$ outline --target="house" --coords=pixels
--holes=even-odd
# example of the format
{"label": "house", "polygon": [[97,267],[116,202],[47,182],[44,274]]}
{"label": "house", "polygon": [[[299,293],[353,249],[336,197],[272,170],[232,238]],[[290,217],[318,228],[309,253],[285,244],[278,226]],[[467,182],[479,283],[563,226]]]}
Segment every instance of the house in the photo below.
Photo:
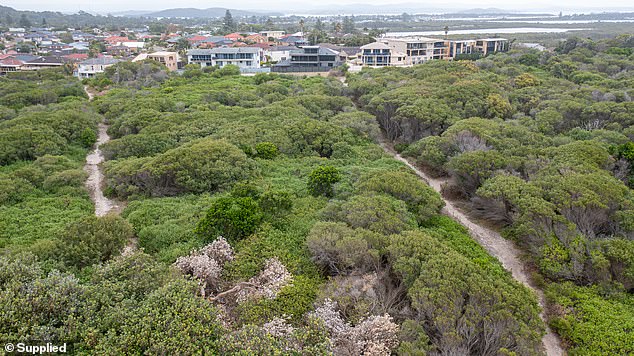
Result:
{"label": "house", "polygon": [[268,38],[256,33],[257,34],[251,34],[244,38],[244,42],[251,44],[259,44],[268,42]]}
{"label": "house", "polygon": [[84,53],[73,53],[69,54],[60,56],[66,61],[69,62],[80,62],[88,59],[88,54]]}
{"label": "house", "polygon": [[108,44],[113,45],[119,45],[124,42],[128,42],[132,41],[127,37],[119,36],[108,36],[110,37],[106,37],[103,41]]}
{"label": "house", "polygon": [[36,70],[50,68],[55,68],[63,66],[63,62],[60,57],[50,56],[43,56],[26,62],[22,65],[21,70],[25,70],[29,71],[32,70]]}
{"label": "house", "polygon": [[21,68],[23,64],[23,62],[19,60],[12,57],[10,57],[0,60],[0,74],[5,74],[9,72],[15,72],[21,70]]}
{"label": "house", "polygon": [[259,34],[264,37],[268,39],[270,38],[277,39],[275,40],[279,39],[285,35],[285,31],[272,30],[269,30],[265,31],[261,31]]}
{"label": "house", "polygon": [[90,78],[94,76],[98,73],[103,73],[107,67],[109,67],[121,61],[111,57],[99,57],[97,58],[93,58],[83,61],[78,64],[77,75],[80,79],[86,78]]}
{"label": "house", "polygon": [[284,45],[301,46],[307,45],[310,43],[302,36],[286,35],[288,36],[284,36],[279,39],[279,42]]}
{"label": "house", "polygon": [[263,56],[263,52],[261,48],[255,47],[241,47],[237,48],[231,47],[218,47],[210,49],[192,49],[187,52],[188,62],[198,64],[202,67],[213,66],[223,67],[227,65],[235,65],[242,69],[251,69],[260,68]]}
{"label": "house", "polygon": [[290,60],[290,52],[298,48],[294,46],[275,46],[264,50],[264,54],[268,59],[268,61],[277,62],[285,61]]}
{"label": "house", "polygon": [[150,59],[158,62],[166,66],[169,71],[174,71],[178,69],[178,64],[179,60],[177,52],[173,52],[159,51],[161,52],[148,53],[144,53],[139,55],[131,61],[133,62],[142,61],[140,60]]}
{"label": "house", "polygon": [[224,38],[228,40],[235,41],[243,40],[244,38],[245,37],[241,34],[236,32],[232,33],[231,33],[224,36]]}
{"label": "house", "polygon": [[126,47],[127,47],[134,51],[137,51],[145,47],[145,42],[134,41],[130,41],[128,42],[123,42],[119,45]]}
{"label": "house", "polygon": [[290,51],[290,59],[279,63],[272,67],[272,72],[315,72],[328,71],[343,64],[340,60],[339,52],[335,50],[321,46],[304,46],[304,47]]}
{"label": "house", "polygon": [[362,64],[368,66],[396,66],[405,65],[405,53],[398,52],[386,43],[380,42],[374,42],[361,47]]}

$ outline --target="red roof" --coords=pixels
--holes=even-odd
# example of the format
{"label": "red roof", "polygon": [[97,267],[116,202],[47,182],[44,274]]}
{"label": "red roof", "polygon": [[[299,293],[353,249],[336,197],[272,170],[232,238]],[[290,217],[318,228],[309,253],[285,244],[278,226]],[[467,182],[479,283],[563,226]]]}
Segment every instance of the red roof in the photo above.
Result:
{"label": "red roof", "polygon": [[6,66],[20,66],[24,63],[23,62],[14,58],[5,58],[7,59],[0,60],[0,64]]}
{"label": "red roof", "polygon": [[111,36],[106,38],[105,37],[104,41],[110,43],[125,42],[129,42],[130,40],[129,38],[120,36]]}
{"label": "red roof", "polygon": [[224,36],[225,39],[229,39],[234,40],[242,39],[244,37],[239,33],[235,32]]}
{"label": "red roof", "polygon": [[275,45],[274,43],[270,42],[266,42],[262,43],[255,43],[248,46],[252,47],[256,47],[265,49],[271,47]]}
{"label": "red roof", "polygon": [[231,44],[231,47],[245,47],[249,45],[243,42],[233,42],[235,43]]}
{"label": "red roof", "polygon": [[5,59],[12,56],[12,54],[8,54],[8,53],[6,54],[0,54],[0,60]]}
{"label": "red roof", "polygon": [[73,53],[75,54],[63,55],[62,57],[67,59],[75,61],[84,60],[88,59],[88,54]]}
{"label": "red roof", "polygon": [[209,37],[199,35],[197,36],[195,36],[188,38],[189,43],[190,42],[196,42],[204,40],[208,38]]}

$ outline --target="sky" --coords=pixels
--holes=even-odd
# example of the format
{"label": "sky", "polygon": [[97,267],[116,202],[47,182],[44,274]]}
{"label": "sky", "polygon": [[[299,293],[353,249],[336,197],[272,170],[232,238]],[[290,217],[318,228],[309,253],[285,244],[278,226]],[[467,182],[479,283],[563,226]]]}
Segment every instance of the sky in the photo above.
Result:
{"label": "sky", "polygon": [[110,12],[114,13],[131,10],[159,10],[178,7],[193,7],[197,8],[224,7],[237,9],[250,10],[282,11],[288,9],[298,10],[304,8],[328,8],[326,4],[333,3],[338,5],[361,4],[384,5],[407,3],[411,6],[414,4],[418,7],[424,8],[426,3],[432,8],[446,7],[463,9],[492,7],[510,10],[544,10],[548,9],[552,11],[577,9],[596,12],[613,9],[627,10],[628,8],[634,11],[634,5],[632,0],[560,0],[556,2],[549,0],[479,0],[475,1],[463,0],[456,0],[440,2],[432,1],[427,2],[417,1],[356,0],[343,0],[318,2],[302,0],[289,1],[285,0],[217,0],[213,1],[205,0],[107,0],[104,1],[88,0],[1,0],[0,4],[20,10],[31,10],[42,11],[46,10],[70,12],[76,12],[80,10],[91,12],[106,13]]}

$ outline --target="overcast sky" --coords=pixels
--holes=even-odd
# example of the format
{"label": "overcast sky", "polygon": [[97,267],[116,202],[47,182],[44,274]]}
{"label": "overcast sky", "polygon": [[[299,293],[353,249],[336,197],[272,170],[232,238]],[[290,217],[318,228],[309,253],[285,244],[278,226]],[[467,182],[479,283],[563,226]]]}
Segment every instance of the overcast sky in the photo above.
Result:
{"label": "overcast sky", "polygon": [[253,10],[283,11],[288,8],[296,11],[304,6],[308,8],[321,8],[330,3],[339,5],[350,4],[366,4],[383,5],[399,3],[408,3],[411,7],[414,3],[418,7],[424,8],[427,3],[431,9],[441,7],[466,9],[473,8],[493,7],[512,10],[540,10],[549,9],[553,11],[557,9],[565,10],[582,9],[596,12],[618,8],[622,10],[630,9],[634,10],[633,0],[561,0],[555,2],[551,0],[478,0],[474,1],[464,0],[457,0],[446,2],[416,2],[409,0],[400,1],[372,0],[328,0],[321,2],[298,0],[294,1],[278,0],[218,0],[214,1],[204,0],[110,0],[100,1],[90,0],[86,1],[74,0],[0,0],[0,4],[22,10],[33,10],[42,11],[47,10],[71,12],[75,12],[80,10],[104,13],[111,12],[115,13],[130,10],[159,10],[168,8],[185,7],[205,8],[214,7],[224,7],[238,9]]}

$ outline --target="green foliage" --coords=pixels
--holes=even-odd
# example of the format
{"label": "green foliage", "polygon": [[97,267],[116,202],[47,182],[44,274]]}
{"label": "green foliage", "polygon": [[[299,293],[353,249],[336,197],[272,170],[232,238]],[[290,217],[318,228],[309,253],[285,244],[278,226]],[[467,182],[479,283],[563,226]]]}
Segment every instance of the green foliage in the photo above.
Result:
{"label": "green foliage", "polygon": [[236,182],[253,177],[256,173],[255,163],[251,160],[238,148],[223,140],[204,139],[184,145],[148,159],[130,159],[119,161],[107,166],[105,172],[110,187],[117,195],[125,197],[134,194],[139,194],[149,196],[168,196],[191,192],[197,193],[217,191],[229,187]]}
{"label": "green foliage", "polygon": [[80,269],[100,262],[104,262],[117,255],[121,251],[124,246],[134,235],[132,227],[124,219],[111,215],[103,217],[90,217],[77,222],[68,227],[60,237],[60,258],[67,266],[71,266]]}
{"label": "green foliage", "polygon": [[270,142],[261,142],[263,143],[259,143],[255,146],[256,156],[260,158],[267,159],[274,159],[280,153],[276,145]]}
{"label": "green foliage", "polygon": [[222,197],[213,202],[206,215],[198,224],[195,231],[210,241],[213,240],[218,236],[222,236],[231,241],[237,241],[255,232],[262,219],[262,213],[260,207],[254,199],[250,197],[240,197],[236,198],[230,197]]}
{"label": "green foliage", "polygon": [[313,170],[308,177],[308,191],[314,196],[321,196],[332,197],[334,193],[333,185],[341,180],[341,174],[335,167],[329,166],[322,166]]}
{"label": "green foliage", "polygon": [[357,188],[359,192],[374,192],[387,194],[406,202],[409,211],[415,215],[420,224],[439,213],[444,204],[442,200],[432,188],[420,181],[418,177],[406,172],[385,172],[374,173],[369,177],[359,183]]}
{"label": "green foliage", "polygon": [[634,352],[634,341],[631,336],[631,331],[634,326],[634,300],[631,295],[624,293],[619,293],[609,296],[603,296],[597,288],[576,286],[570,283],[552,284],[548,290],[548,297],[561,306],[561,314],[557,315],[551,322],[552,327],[561,335],[563,339],[571,344],[570,352],[574,354],[596,355],[607,354],[629,354]]}

